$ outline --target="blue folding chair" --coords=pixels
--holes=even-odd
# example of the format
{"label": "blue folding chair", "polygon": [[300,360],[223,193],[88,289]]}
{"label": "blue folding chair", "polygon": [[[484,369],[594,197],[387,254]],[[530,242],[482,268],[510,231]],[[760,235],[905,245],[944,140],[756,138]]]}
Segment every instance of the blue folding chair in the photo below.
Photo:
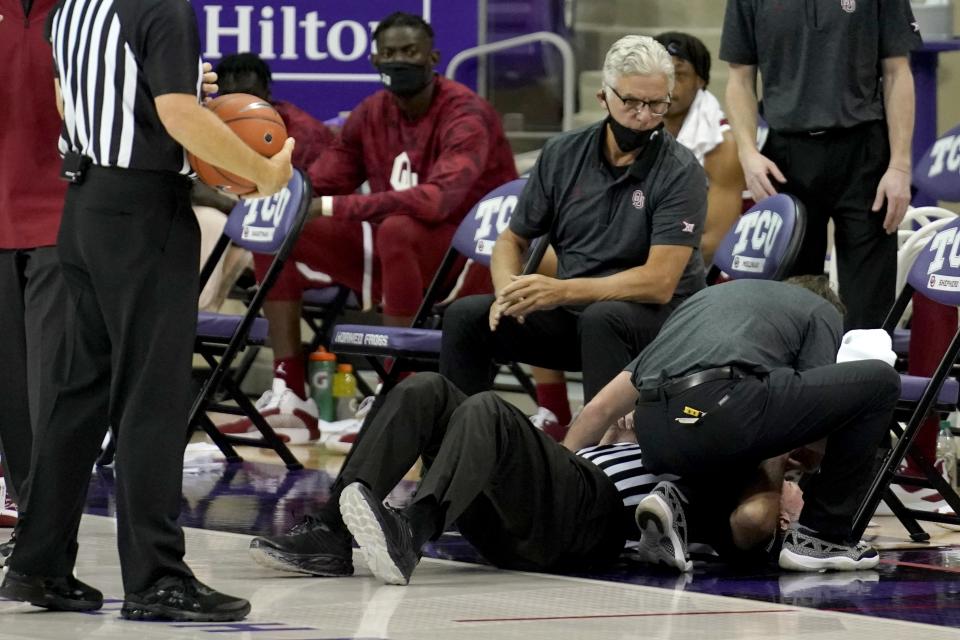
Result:
{"label": "blue folding chair", "polygon": [[[435,317],[435,306],[441,301],[452,270],[461,255],[480,264],[489,266],[493,246],[499,233],[507,228],[510,217],[526,182],[524,177],[501,186],[488,194],[469,211],[461,223],[427,291],[410,327],[396,327],[344,324],[335,327],[330,349],[338,354],[357,355],[365,357],[380,376],[383,385],[379,395],[383,396],[396,384],[402,371],[418,367],[418,363],[438,361],[441,347],[441,326],[427,327],[428,322]],[[393,364],[389,372],[381,361],[385,358],[393,358]]]}
{"label": "blue folding chair", "polygon": [[782,280],[790,274],[804,239],[807,217],[803,204],[794,196],[782,193],[761,200],[739,218],[736,225],[729,230],[714,255],[714,262],[708,273],[707,282],[714,285],[723,273],[732,279],[751,279]]}
{"label": "blue folding chair", "polygon": [[[890,483],[936,489],[956,514],[960,514],[960,497],[936,470],[934,463],[912,445],[921,426],[931,412],[939,412],[944,415],[956,409],[960,384],[950,375],[960,353],[960,330],[958,330],[931,377],[901,375],[901,395],[896,417],[906,417],[906,427],[897,422],[890,426],[898,441],[891,449],[880,449],[878,470],[866,495],[860,505],[854,523],[854,540],[861,536],[882,499],[904,525],[913,541],[929,540],[929,535],[918,524],[918,520],[960,525],[960,517],[906,508],[889,488]],[[960,217],[941,229],[917,256],[908,274],[907,281],[884,322],[883,329],[892,335],[898,322],[915,292],[943,305],[960,306]],[[925,476],[920,479],[899,474],[898,470],[906,454],[910,456]]]}
{"label": "blue folding chair", "polygon": [[[201,272],[201,290],[226,247],[232,243],[256,253],[273,255],[274,259],[247,307],[243,315],[199,312],[195,352],[202,356],[211,368],[191,409],[189,417],[188,437],[197,426],[201,427],[226,456],[229,463],[243,460],[232,446],[238,444],[273,449],[290,469],[298,469],[302,466],[241,390],[231,371],[235,358],[247,347],[265,345],[268,334],[267,321],[259,315],[268,291],[276,281],[305,223],[312,193],[309,181],[300,170],[296,170],[286,188],[271,197],[253,200],[241,200],[230,213],[222,235]],[[259,439],[240,438],[221,433],[207,415],[208,410],[248,417],[261,434]],[[234,404],[225,404],[217,400],[217,392],[222,389]]]}

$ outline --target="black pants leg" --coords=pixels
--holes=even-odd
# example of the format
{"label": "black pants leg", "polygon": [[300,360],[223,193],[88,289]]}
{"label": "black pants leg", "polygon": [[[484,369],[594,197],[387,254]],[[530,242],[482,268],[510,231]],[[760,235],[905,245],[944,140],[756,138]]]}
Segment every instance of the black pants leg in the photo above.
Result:
{"label": "black pants leg", "polygon": [[531,313],[522,324],[511,318],[503,318],[495,333],[489,330],[488,315],[493,296],[466,297],[452,304],[445,314],[440,371],[469,396],[490,389],[492,362],[521,362],[550,369],[583,372],[584,398],[587,402],[614,377],[653,339],[674,306],[614,301],[593,303],[580,312],[562,308]]}
{"label": "black pants leg", "polygon": [[44,438],[38,442],[30,483],[30,510],[21,523],[21,540],[10,562],[16,570],[35,575],[63,576],[72,571],[76,550],[76,536],[92,465],[108,423],[117,430],[118,543],[125,591],[141,591],[163,575],[191,575],[183,560],[183,534],[177,522],[180,508],[183,446],[182,434],[189,407],[189,382],[196,313],[199,233],[189,202],[189,184],[181,177],[127,171],[93,169],[84,185],[69,188],[58,245],[71,301],[64,343],[57,366],[57,394],[45,419]]}
{"label": "black pants leg", "polygon": [[360,481],[369,487],[378,498],[384,499],[413,467],[421,456],[428,461],[435,457],[440,448],[452,415],[467,397],[458,388],[440,375],[430,372],[423,372],[405,379],[387,394],[382,404],[364,428],[363,437],[358,439],[347,458],[331,489],[326,512],[339,522],[338,498],[343,488],[353,482]]}
{"label": "black pants leg", "polygon": [[[646,467],[655,473],[676,472],[696,492],[698,486],[715,484],[717,476],[729,469],[753,469],[763,460],[827,437],[826,453],[819,472],[806,487],[801,523],[834,539],[847,539],[851,530],[856,509],[870,483],[876,447],[889,426],[899,391],[899,377],[893,369],[880,361],[863,361],[825,366],[799,373],[789,369],[779,369],[762,378],[749,377],[738,381],[719,381],[703,384],[664,400],[638,404],[634,420]],[[708,412],[697,425],[680,424],[676,419],[686,417],[684,406]]]}
{"label": "black pants leg", "polygon": [[442,375],[421,373],[407,379],[393,389],[367,427],[365,438],[358,442],[332,488],[330,501],[319,517],[334,524],[342,522],[336,504],[343,487],[352,482],[363,482],[382,500],[422,456],[425,474],[407,513],[425,519],[435,536],[456,520],[466,538],[497,565],[539,569],[570,565],[582,565],[614,559],[622,548],[623,534],[617,518],[622,506],[614,486],[595,466],[577,457],[531,426],[522,412],[488,392],[468,398]]}
{"label": "black pants leg", "polygon": [[588,402],[652,341],[677,303],[662,305],[617,301],[604,301],[590,304],[579,315],[579,332],[583,378],[584,401]]}
{"label": "black pants leg", "polygon": [[896,234],[887,234],[882,227],[886,204],[881,212],[871,211],[876,189],[889,161],[889,144],[885,122],[879,121],[860,125],[838,133],[833,132],[820,136],[771,134],[763,153],[776,162],[789,181],[781,189],[796,196],[807,206],[808,226],[803,246],[794,269],[793,274],[822,274],[826,244],[827,219],[833,218],[835,225],[836,255],[841,298],[847,307],[845,330],[880,327],[895,298],[895,287],[897,243]]}
{"label": "black pants leg", "polygon": [[19,510],[26,511],[26,497],[23,493],[31,459],[31,444],[38,427],[40,408],[48,404],[52,390],[53,368],[63,332],[65,299],[67,295],[55,246],[21,250],[0,250],[0,336],[0,362],[5,363],[0,372],[0,388],[5,390],[0,396],[0,450],[7,479],[7,488],[17,501]]}
{"label": "black pants leg", "polygon": [[577,371],[581,368],[576,315],[564,309],[558,309],[533,313],[521,324],[511,318],[502,318],[495,333],[489,330],[489,309],[494,299],[493,295],[477,295],[464,298],[453,303],[444,315],[442,343],[440,358],[440,372],[469,396],[490,389],[494,371],[493,362],[523,362],[551,369]]}
{"label": "black pants leg", "polygon": [[624,534],[619,518],[623,505],[613,484],[597,467],[581,459],[532,426],[524,413],[489,391],[469,398],[453,413],[439,451],[429,464],[409,510],[415,512],[422,504],[436,507],[445,527],[456,521],[463,536],[494,564],[503,567],[537,570],[589,566],[614,560],[623,548]]}

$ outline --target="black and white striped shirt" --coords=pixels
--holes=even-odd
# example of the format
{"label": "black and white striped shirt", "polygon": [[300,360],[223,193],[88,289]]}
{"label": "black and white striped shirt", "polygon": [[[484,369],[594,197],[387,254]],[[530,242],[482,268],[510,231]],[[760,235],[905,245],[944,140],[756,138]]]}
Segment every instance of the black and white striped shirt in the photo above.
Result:
{"label": "black and white striped shirt", "polygon": [[598,445],[578,450],[577,455],[591,462],[602,470],[614,483],[624,505],[623,523],[627,523],[627,529],[635,535],[627,535],[628,542],[638,539],[638,531],[633,523],[636,506],[660,481],[676,480],[679,476],[668,474],[657,475],[646,470],[642,463],[642,454],[639,446],[634,443],[620,443],[608,445]]}
{"label": "black and white striped shirt", "polygon": [[89,157],[95,165],[188,174],[190,170],[182,147],[169,136],[159,120],[154,101],[156,97],[171,93],[185,93],[199,96],[201,80],[200,43],[195,16],[188,0],[63,0],[49,24],[54,60],[64,102],[64,124],[59,145],[61,153],[73,151]]}

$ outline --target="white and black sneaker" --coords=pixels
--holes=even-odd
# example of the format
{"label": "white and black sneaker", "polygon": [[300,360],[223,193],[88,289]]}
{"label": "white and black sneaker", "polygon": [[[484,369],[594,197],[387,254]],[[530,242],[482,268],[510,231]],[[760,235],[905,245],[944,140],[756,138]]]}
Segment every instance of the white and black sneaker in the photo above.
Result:
{"label": "white and black sneaker", "polygon": [[373,495],[369,488],[357,481],[346,486],[339,497],[340,512],[344,522],[360,548],[370,570],[386,584],[401,585],[408,584],[412,573],[420,559],[419,550],[414,547],[413,536],[409,521],[399,512],[387,506]]}
{"label": "white and black sneaker", "polygon": [[879,554],[875,548],[862,541],[853,545],[836,543],[816,537],[813,531],[798,525],[787,530],[779,557],[779,566],[783,569],[795,571],[821,571],[825,570],[854,571],[875,568],[879,563]]}
{"label": "white and black sneaker", "polygon": [[686,498],[672,482],[662,481],[655,486],[651,493],[641,500],[636,509],[635,517],[641,536],[636,552],[639,560],[646,563],[664,565],[682,572],[692,571],[692,565],[687,548],[687,522],[685,512]]}

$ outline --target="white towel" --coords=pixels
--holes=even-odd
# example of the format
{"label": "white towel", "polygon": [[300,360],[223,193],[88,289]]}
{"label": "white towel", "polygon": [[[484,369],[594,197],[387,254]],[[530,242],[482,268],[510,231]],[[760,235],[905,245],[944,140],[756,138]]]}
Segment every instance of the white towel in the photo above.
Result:
{"label": "white towel", "polygon": [[701,89],[697,94],[688,111],[677,137],[678,142],[691,150],[702,166],[706,154],[710,152],[723,141],[723,133],[730,129],[721,106],[717,98],[707,90]]}
{"label": "white towel", "polygon": [[853,330],[846,333],[843,338],[837,357],[837,362],[839,363],[871,359],[881,360],[892,367],[896,361],[896,355],[893,351],[891,337],[887,332],[881,329],[872,329],[868,330]]}

